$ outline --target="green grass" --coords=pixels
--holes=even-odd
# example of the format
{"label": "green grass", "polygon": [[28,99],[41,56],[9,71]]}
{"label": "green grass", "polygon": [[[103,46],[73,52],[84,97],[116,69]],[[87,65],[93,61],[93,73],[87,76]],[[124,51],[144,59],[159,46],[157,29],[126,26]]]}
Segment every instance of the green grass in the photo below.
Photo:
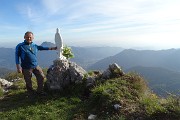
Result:
{"label": "green grass", "polygon": [[[17,120],[21,119],[26,120],[40,120],[45,119],[52,120],[56,119],[69,120],[73,119],[76,111],[79,110],[79,106],[80,108],[82,102],[79,97],[74,95],[74,92],[68,93],[69,90],[73,90],[74,86],[66,89],[66,92],[57,93],[53,94],[49,93],[49,95],[45,97],[41,97],[37,96],[31,97],[27,96],[26,90],[24,86],[25,86],[24,81],[18,81],[8,95],[7,96],[6,94],[4,99],[0,100],[0,117],[2,120],[6,119],[11,120]],[[36,87],[36,83],[34,78],[33,80],[33,85],[35,89]],[[76,87],[76,92],[78,91]]]}
{"label": "green grass", "polygon": [[[83,120],[87,119],[90,114],[94,114],[97,115],[97,119],[104,120],[117,120],[136,119],[138,118],[152,120],[150,119],[165,120],[171,120],[172,117],[174,120],[178,120],[180,117],[180,102],[178,97],[171,97],[164,99],[157,96],[150,91],[146,84],[144,79],[140,76],[133,73],[129,73],[124,76],[107,80],[107,81],[100,82],[98,79],[96,82],[96,86],[90,89],[91,93],[88,99],[84,99],[83,95],[85,88],[84,83],[80,84],[72,85],[66,88],[61,92],[48,93],[48,96],[43,97],[37,96],[31,97],[31,98],[27,96],[25,86],[24,80],[18,81],[16,82],[8,94],[4,95],[4,99],[0,99],[0,119],[5,120],[20,120],[18,119],[28,120]],[[118,104],[122,106],[119,110],[115,110],[113,107],[114,104]],[[36,90],[37,87],[35,78],[33,78],[33,86]]]}
{"label": "green grass", "polygon": [[0,85],[0,97],[4,96],[3,95],[3,90]]}
{"label": "green grass", "polygon": [[[62,97],[60,98],[37,98],[34,100],[30,100],[27,98],[23,98],[23,100],[19,100],[19,102],[15,102],[14,100],[4,99],[7,101],[1,101],[4,102],[0,104],[3,104],[11,102],[13,103],[9,105],[0,106],[4,108],[6,108],[0,114],[1,118],[6,119],[6,118],[11,119],[18,119],[16,120],[23,119],[31,120],[48,119],[53,119],[51,120],[58,119],[63,119],[61,120],[71,119],[73,118],[74,112],[79,107],[76,105],[80,103],[80,99],[79,99],[75,97]],[[23,96],[25,95],[21,94],[17,97]]]}

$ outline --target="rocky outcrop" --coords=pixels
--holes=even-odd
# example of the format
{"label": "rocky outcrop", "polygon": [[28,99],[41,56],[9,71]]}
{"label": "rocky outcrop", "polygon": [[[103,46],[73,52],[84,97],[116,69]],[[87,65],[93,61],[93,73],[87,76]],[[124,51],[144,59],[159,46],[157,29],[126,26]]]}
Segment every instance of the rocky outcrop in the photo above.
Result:
{"label": "rocky outcrop", "polygon": [[108,79],[116,77],[120,77],[124,75],[126,73],[124,73],[119,65],[115,63],[114,63],[110,65],[109,66],[102,74],[102,79]]}
{"label": "rocky outcrop", "polygon": [[109,79],[123,76],[124,75],[126,74],[124,73],[119,65],[115,63],[111,64],[110,64],[108,68],[102,73],[99,71],[93,71],[93,76],[88,76],[86,80],[86,85],[85,96],[89,96],[90,94],[90,89],[94,87],[96,83],[96,79],[97,80],[101,82],[102,82]]}
{"label": "rocky outcrop", "polygon": [[[108,67],[102,74],[100,71],[93,71],[93,76],[87,75],[87,73],[82,67],[77,65],[76,63],[68,61],[69,60],[63,59],[65,60],[54,60],[54,62],[52,66],[50,66],[47,72],[47,77],[46,75],[47,80],[45,84],[45,88],[49,91],[56,90],[63,90],[63,88],[71,84],[82,83],[82,82],[85,78],[86,82],[86,88],[88,95],[89,93],[89,89],[95,86],[95,81],[98,80],[102,81],[108,79],[112,78],[117,77],[123,76],[125,74],[121,69],[116,63],[109,65],[109,69]],[[86,78],[85,76],[86,74]]]}
{"label": "rocky outcrop", "polygon": [[68,61],[69,60],[63,59],[65,60],[54,60],[54,62],[52,66],[50,67],[49,68],[47,72],[47,83],[46,81],[45,85],[47,89],[47,90],[51,91],[52,90],[61,90],[66,86],[73,83],[78,83],[82,82],[83,79],[85,74],[87,74],[87,72],[81,67],[76,64],[76,63]]}
{"label": "rocky outcrop", "polygon": [[1,79],[0,77],[0,87],[2,88],[3,92],[4,93],[8,92],[8,90],[13,84],[13,82],[10,82],[4,79]]}

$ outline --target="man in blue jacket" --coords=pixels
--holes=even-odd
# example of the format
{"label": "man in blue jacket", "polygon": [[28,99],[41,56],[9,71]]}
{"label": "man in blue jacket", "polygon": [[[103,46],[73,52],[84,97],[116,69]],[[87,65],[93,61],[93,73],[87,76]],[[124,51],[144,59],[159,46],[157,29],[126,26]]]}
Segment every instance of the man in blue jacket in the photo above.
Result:
{"label": "man in blue jacket", "polygon": [[47,47],[39,46],[35,44],[32,42],[34,38],[34,37],[33,33],[28,31],[28,32],[25,33],[24,38],[25,39],[24,42],[18,44],[16,47],[15,57],[16,61],[16,65],[18,73],[22,73],[24,76],[24,80],[25,78],[27,92],[31,94],[32,93],[33,95],[34,91],[32,87],[32,80],[31,82],[32,74],[34,74],[36,76],[38,88],[37,86],[37,93],[41,95],[46,94],[43,91],[43,83],[45,76],[43,73],[42,69],[39,66],[37,60],[37,51],[40,50],[55,50],[58,48],[56,47]]}

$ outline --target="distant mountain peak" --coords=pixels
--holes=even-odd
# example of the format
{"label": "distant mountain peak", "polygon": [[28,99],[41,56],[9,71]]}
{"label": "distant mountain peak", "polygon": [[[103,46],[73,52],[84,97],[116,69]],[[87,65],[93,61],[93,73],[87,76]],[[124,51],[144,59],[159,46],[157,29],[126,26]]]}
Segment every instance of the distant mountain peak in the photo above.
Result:
{"label": "distant mountain peak", "polygon": [[41,46],[50,47],[52,47],[56,45],[54,43],[45,41],[45,42],[42,43]]}

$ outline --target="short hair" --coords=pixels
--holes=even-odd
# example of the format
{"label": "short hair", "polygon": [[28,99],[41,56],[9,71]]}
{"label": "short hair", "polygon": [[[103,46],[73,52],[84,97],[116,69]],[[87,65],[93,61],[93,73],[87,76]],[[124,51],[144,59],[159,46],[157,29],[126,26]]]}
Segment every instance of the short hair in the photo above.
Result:
{"label": "short hair", "polygon": [[28,34],[32,34],[33,36],[33,32],[29,31],[28,31],[23,35],[26,36]]}

